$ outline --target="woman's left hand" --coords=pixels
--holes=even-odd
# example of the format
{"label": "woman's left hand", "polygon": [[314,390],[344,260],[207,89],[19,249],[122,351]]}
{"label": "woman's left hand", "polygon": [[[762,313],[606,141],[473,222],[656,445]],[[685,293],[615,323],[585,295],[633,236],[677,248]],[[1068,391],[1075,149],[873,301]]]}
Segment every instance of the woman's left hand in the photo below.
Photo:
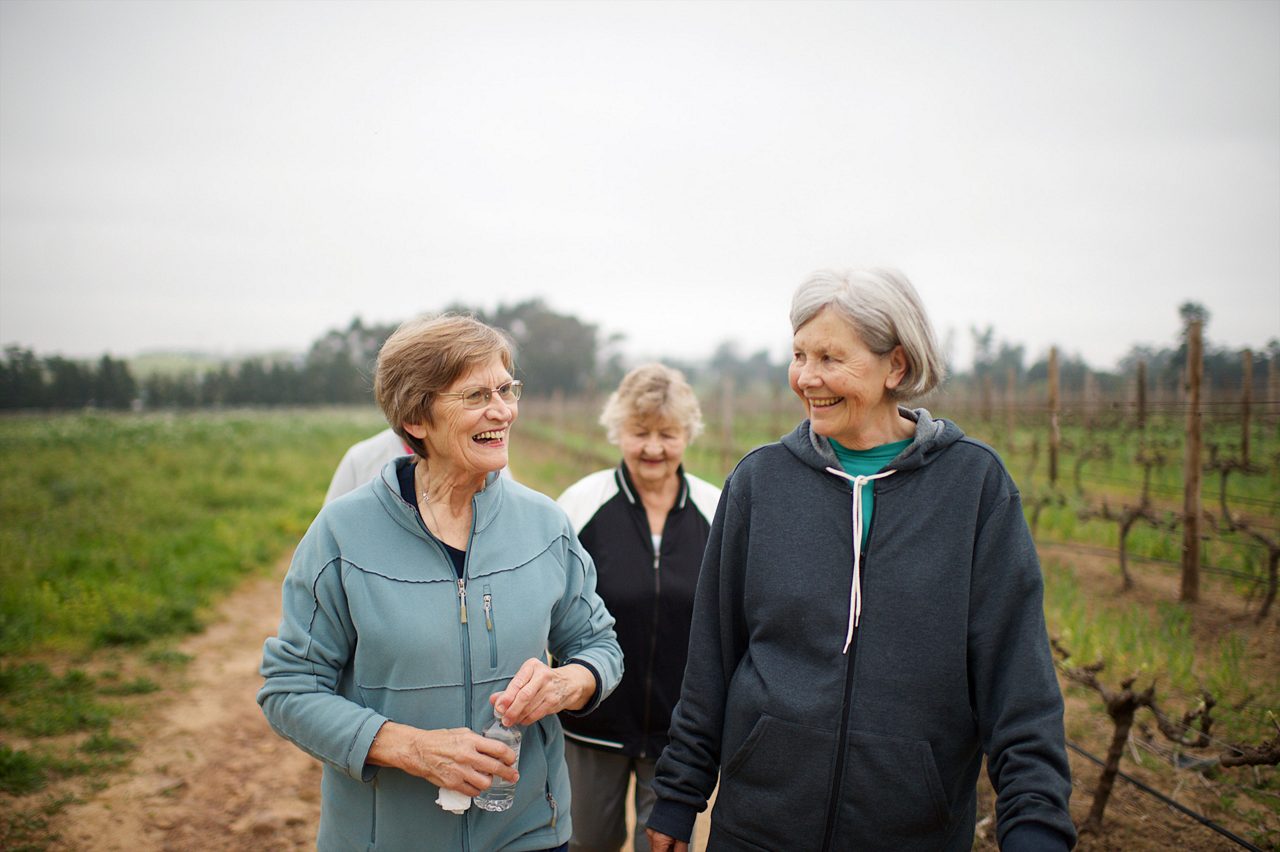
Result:
{"label": "woman's left hand", "polygon": [[565,709],[580,709],[587,705],[595,691],[595,678],[586,667],[572,663],[555,668],[549,667],[542,659],[530,658],[525,662],[502,692],[492,694],[489,700],[504,726],[526,725]]}

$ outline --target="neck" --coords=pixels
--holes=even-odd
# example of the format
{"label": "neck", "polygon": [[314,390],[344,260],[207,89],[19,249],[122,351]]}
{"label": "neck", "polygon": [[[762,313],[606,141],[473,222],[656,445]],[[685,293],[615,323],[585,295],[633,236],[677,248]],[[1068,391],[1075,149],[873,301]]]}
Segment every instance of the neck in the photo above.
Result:
{"label": "neck", "polygon": [[679,490],[679,476],[671,476],[657,483],[652,483],[646,480],[637,480],[633,475],[631,481],[638,496],[645,508],[663,511],[670,509]]}
{"label": "neck", "polygon": [[486,473],[475,474],[474,472],[464,474],[439,463],[431,467],[426,460],[420,460],[415,471],[415,482],[420,496],[424,496],[435,506],[445,506],[456,513],[464,510],[468,507],[473,496],[485,487]]}
{"label": "neck", "polygon": [[911,438],[915,432],[915,423],[900,414],[896,403],[887,403],[870,412],[862,426],[855,432],[831,436],[844,447],[854,450],[865,450],[897,441]]}

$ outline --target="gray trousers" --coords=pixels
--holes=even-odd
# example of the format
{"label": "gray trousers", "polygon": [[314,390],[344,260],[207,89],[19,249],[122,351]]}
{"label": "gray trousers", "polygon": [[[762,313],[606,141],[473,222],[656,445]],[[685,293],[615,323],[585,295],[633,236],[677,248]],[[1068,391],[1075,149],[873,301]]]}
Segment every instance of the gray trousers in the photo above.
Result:
{"label": "gray trousers", "polygon": [[644,828],[656,798],[651,788],[656,760],[634,758],[581,746],[566,737],[565,752],[572,790],[571,807],[573,831],[569,844],[570,852],[618,852],[626,841],[626,797],[631,775],[635,776],[634,806],[637,817],[633,838],[634,852],[649,852],[650,848]]}

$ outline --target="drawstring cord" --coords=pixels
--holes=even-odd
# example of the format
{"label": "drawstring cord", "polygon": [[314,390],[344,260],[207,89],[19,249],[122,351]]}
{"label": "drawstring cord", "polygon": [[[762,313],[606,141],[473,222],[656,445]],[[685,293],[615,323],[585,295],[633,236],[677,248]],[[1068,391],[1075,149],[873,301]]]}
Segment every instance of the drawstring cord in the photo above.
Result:
{"label": "drawstring cord", "polygon": [[865,485],[874,480],[886,477],[897,471],[891,470],[867,476],[860,475],[854,476],[836,468],[826,467],[828,472],[850,481],[853,487],[852,513],[853,529],[853,563],[848,626],[842,654],[846,654],[851,643],[853,632],[858,623],[862,604],[860,563],[861,559],[862,517],[862,490]]}

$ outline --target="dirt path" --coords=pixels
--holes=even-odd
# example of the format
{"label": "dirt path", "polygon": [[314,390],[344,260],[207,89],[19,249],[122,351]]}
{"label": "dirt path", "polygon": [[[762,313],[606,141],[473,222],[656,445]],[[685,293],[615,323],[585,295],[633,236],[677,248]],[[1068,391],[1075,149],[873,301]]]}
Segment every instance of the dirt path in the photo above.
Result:
{"label": "dirt path", "polygon": [[278,628],[281,580],[286,565],[280,565],[272,577],[250,579],[219,605],[215,621],[206,631],[185,641],[179,649],[193,657],[185,675],[185,688],[163,692],[153,711],[119,724],[120,733],[141,745],[127,773],[109,779],[109,785],[83,804],[69,806],[52,823],[61,838],[54,849],[137,850],[273,850],[313,848],[319,812],[320,764],[270,731],[256,703],[262,642]]}

